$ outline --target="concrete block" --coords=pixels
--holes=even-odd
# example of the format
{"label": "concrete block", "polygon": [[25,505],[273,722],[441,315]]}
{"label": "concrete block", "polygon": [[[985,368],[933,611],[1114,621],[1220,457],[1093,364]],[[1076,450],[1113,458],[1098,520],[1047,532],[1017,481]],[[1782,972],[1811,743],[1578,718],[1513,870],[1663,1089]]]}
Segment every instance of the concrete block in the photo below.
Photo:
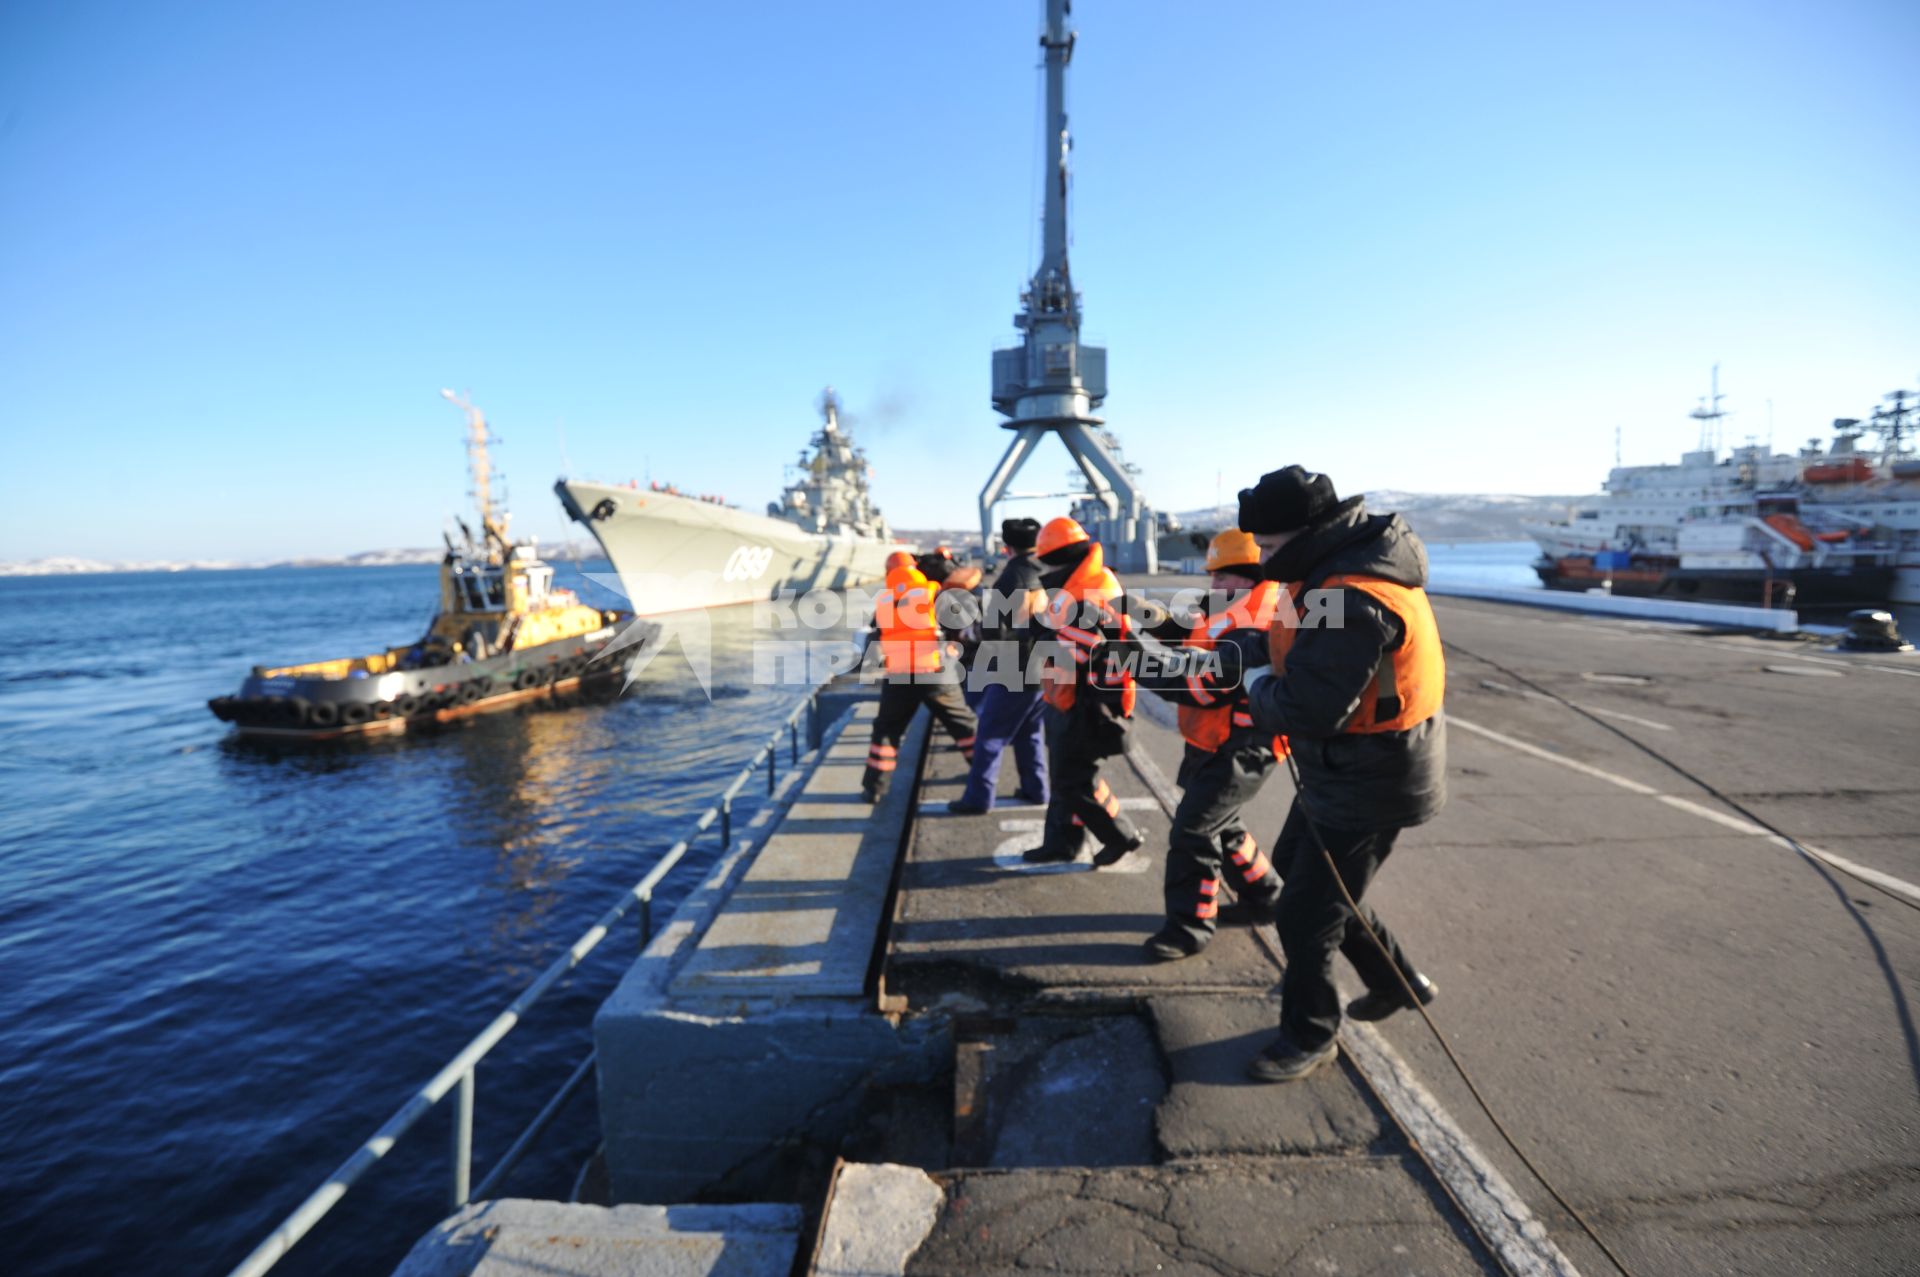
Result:
{"label": "concrete block", "polygon": [[520,1277],[533,1272],[559,1277],[787,1277],[798,1250],[802,1211],[791,1205],[692,1206],[596,1206],[516,1199],[471,1203],[424,1236],[395,1271],[394,1277]]}
{"label": "concrete block", "polygon": [[848,1164],[841,1169],[824,1215],[813,1277],[897,1277],[905,1272],[908,1261],[929,1234],[945,1201],[943,1189],[919,1168],[889,1164]]}

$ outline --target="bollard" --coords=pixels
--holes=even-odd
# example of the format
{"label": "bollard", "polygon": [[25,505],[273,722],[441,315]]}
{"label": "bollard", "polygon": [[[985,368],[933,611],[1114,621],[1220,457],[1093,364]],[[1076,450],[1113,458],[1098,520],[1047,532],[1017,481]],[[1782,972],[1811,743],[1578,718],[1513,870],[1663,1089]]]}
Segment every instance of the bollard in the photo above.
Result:
{"label": "bollard", "polygon": [[732,795],[723,795],[720,805],[720,812],[722,851],[730,850],[732,841]]}

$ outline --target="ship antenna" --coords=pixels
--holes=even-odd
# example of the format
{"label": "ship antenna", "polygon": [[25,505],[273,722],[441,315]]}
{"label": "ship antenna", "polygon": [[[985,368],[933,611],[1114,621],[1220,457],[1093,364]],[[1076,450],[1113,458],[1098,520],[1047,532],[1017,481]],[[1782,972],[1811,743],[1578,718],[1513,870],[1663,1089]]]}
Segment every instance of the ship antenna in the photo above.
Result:
{"label": "ship antenna", "polygon": [[488,450],[490,431],[482,412],[466,398],[450,389],[442,389],[441,396],[460,409],[467,418],[468,434],[467,447],[473,493],[485,535],[498,546],[503,555],[512,549],[507,534],[507,516],[495,510],[491,490],[492,469]]}

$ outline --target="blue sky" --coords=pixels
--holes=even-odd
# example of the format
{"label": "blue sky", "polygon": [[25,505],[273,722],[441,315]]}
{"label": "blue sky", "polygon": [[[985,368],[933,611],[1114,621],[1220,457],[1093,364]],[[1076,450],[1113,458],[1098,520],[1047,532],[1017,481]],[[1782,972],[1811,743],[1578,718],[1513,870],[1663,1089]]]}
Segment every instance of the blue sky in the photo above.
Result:
{"label": "blue sky", "polygon": [[[895,3],[253,4],[15,0],[0,18],[0,557],[253,557],[426,544],[466,498],[459,416],[436,392],[464,387],[494,420],[521,528],[551,536],[563,526],[547,488],[556,476],[666,479],[758,507],[776,493],[827,382],[837,386],[874,461],[880,502],[898,526],[970,526],[977,490],[1006,440],[987,402],[989,350],[1003,341],[1037,245],[1037,0]],[[1080,0],[1070,98],[1075,146],[1074,264],[1091,334],[1111,347],[1109,419],[1161,508],[1190,508],[1294,459],[1329,470],[1345,489],[1588,491],[1605,475],[1619,426],[1628,460],[1668,460],[1694,438],[1687,416],[1717,360],[1738,435],[1798,441],[1919,377],[1920,7],[1910,3],[1258,4]],[[1027,474],[1063,477],[1067,456],[1051,450]]]}

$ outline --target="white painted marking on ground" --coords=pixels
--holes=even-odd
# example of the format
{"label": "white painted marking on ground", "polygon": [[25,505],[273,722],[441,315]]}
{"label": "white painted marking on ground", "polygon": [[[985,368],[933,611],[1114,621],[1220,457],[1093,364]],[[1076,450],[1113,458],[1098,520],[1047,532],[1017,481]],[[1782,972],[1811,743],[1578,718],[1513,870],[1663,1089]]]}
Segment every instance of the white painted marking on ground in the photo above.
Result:
{"label": "white painted marking on ground", "polygon": [[1624,712],[1591,705],[1581,705],[1589,712],[1599,715],[1618,719],[1661,731],[1672,731],[1669,725]]}
{"label": "white painted marking on ground", "polygon": [[1763,667],[1764,672],[1793,676],[1834,678],[1845,677],[1844,671],[1817,667],[1802,667],[1797,665],[1779,664],[1768,664]]}
{"label": "white painted marking on ground", "polygon": [[1920,677],[1920,670],[1905,669],[1895,668],[1877,663],[1863,662],[1861,667],[1874,671],[1889,674],[1910,677]]}
{"label": "white painted marking on ground", "polygon": [[[1511,1271],[1521,1277],[1580,1277],[1577,1268],[1556,1246],[1520,1196],[1424,1086],[1388,1041],[1369,1025],[1349,1020],[1343,1027],[1341,1040],[1350,1058],[1374,1090],[1420,1144],[1434,1170],[1472,1218],[1477,1230]],[[1137,744],[1129,747],[1128,756],[1148,787],[1158,795],[1169,814],[1177,804],[1177,791],[1157,764]]]}
{"label": "white painted marking on ground", "polygon": [[[1616,718],[1661,731],[1672,731],[1669,725],[1621,711],[1577,702],[1567,701],[1594,714]],[[1519,695],[1531,699],[1556,703],[1555,698],[1533,689],[1516,688],[1496,680],[1482,678],[1480,682],[1482,686],[1504,693]]]}
{"label": "white painted marking on ground", "polygon": [[1714,809],[1680,796],[1662,794],[1657,797],[1662,803],[1721,825],[1748,836],[1770,836],[1768,831],[1748,821]]}
{"label": "white painted marking on ground", "polygon": [[[953,812],[948,809],[947,800],[942,799],[923,803],[918,808],[918,815],[932,817],[959,817],[966,814]],[[1039,804],[1000,801],[992,808],[992,812],[1011,811],[1044,811],[1044,807]]]}
{"label": "white painted marking on ground", "polygon": [[1575,760],[1457,717],[1449,716],[1448,723],[1489,739],[1513,749],[1617,785],[1639,794],[1651,796],[1657,793],[1654,788]]}
{"label": "white painted marking on ground", "polygon": [[[1802,843],[1800,847],[1816,858],[1876,884],[1890,892],[1920,904],[1920,887],[1893,876],[1817,847]],[[1765,840],[1788,850],[1794,849],[1793,841],[1768,833]]]}
{"label": "white painted marking on ground", "polygon": [[1084,850],[1072,861],[1060,862],[1028,863],[1022,857],[1021,852],[1033,843],[1033,835],[1039,832],[1040,822],[1035,821],[1033,829],[1002,840],[994,849],[993,858],[996,868],[1003,871],[1036,874],[1054,874],[1092,871],[1090,853]]}
{"label": "white painted marking on ground", "polygon": [[1519,751],[1609,782],[1635,793],[1656,798],[1664,804],[1708,820],[1746,836],[1752,836],[1789,850],[1802,850],[1815,859],[1867,880],[1909,900],[1920,903],[1920,886],[1805,842],[1796,843],[1773,833],[1761,826],[1681,796],[1663,794],[1628,778],[1593,767],[1456,717],[1449,717],[1450,723]]}

